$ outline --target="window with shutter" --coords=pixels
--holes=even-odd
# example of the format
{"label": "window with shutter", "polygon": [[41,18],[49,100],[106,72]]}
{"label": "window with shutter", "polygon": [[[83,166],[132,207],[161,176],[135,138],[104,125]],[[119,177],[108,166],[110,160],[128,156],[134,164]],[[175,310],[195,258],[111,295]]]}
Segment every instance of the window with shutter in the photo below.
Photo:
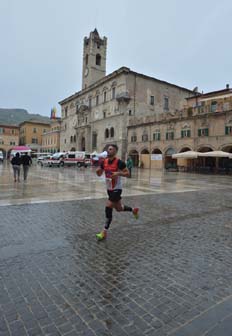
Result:
{"label": "window with shutter", "polygon": [[112,99],[115,99],[116,93],[115,95],[116,91],[115,87],[113,87],[112,90]]}
{"label": "window with shutter", "polygon": [[158,132],[154,133],[153,134],[153,140],[156,141],[160,141],[160,133]]}
{"label": "window with shutter", "polygon": [[232,126],[225,126],[225,134],[227,135],[231,135],[232,133]]}
{"label": "window with shutter", "polygon": [[169,99],[166,95],[164,98],[164,110],[169,110]]}

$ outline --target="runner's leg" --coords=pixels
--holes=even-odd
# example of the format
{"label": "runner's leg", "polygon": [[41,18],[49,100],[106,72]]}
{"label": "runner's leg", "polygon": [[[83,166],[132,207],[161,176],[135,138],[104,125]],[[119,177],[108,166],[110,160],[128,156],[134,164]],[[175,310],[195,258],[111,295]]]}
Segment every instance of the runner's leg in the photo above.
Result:
{"label": "runner's leg", "polygon": [[108,230],[110,225],[112,221],[112,214],[114,205],[113,204],[109,199],[106,204],[105,210],[105,214],[106,220],[104,229],[107,230]]}
{"label": "runner's leg", "polygon": [[123,211],[132,212],[135,218],[138,219],[139,215],[139,208],[133,208],[126,205],[122,205],[121,200],[116,203],[115,204],[114,206],[115,210],[119,212]]}
{"label": "runner's leg", "polygon": [[107,238],[107,232],[112,221],[113,204],[109,199],[106,204],[105,211],[105,215],[106,219],[105,224],[103,229],[104,230],[97,234],[96,235],[97,239],[99,240],[103,240]]}

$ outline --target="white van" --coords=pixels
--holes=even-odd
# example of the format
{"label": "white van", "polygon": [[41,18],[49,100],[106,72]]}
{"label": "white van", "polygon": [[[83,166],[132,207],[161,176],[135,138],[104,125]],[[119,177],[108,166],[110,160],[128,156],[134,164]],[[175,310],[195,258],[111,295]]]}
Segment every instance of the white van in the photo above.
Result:
{"label": "white van", "polygon": [[3,162],[4,160],[4,156],[2,151],[0,151],[0,162]]}
{"label": "white van", "polygon": [[78,167],[86,167],[90,165],[91,165],[90,154],[87,153],[83,151],[76,151],[70,152],[72,151],[68,152],[60,159],[60,166],[71,165],[75,165]]}

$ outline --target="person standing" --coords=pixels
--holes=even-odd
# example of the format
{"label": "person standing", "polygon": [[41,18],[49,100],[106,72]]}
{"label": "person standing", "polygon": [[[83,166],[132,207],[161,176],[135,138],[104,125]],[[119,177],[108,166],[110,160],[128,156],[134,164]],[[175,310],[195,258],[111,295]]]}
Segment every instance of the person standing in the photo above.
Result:
{"label": "person standing", "polygon": [[21,157],[21,161],[23,166],[24,180],[27,180],[28,173],[29,169],[29,167],[32,163],[32,159],[31,158],[28,154],[27,152]]}
{"label": "person standing", "polygon": [[130,156],[128,156],[127,160],[126,165],[129,171],[129,178],[131,178],[132,174],[133,162]]}
{"label": "person standing", "polygon": [[129,177],[129,172],[126,166],[125,162],[116,157],[118,148],[116,144],[109,145],[107,150],[108,156],[102,163],[100,167],[96,171],[96,175],[100,176],[105,173],[107,193],[108,193],[108,200],[106,204],[105,211],[106,221],[103,229],[100,233],[96,234],[97,240],[103,240],[107,238],[107,232],[112,221],[113,208],[114,209],[119,212],[124,211],[131,212],[137,220],[139,213],[139,208],[133,208],[129,206],[122,204],[121,200],[122,188],[122,184],[121,177]]}
{"label": "person standing", "polygon": [[20,167],[21,161],[20,154],[17,152],[15,156],[12,158],[11,163],[13,168],[14,178],[15,183],[18,179],[18,182],[20,182]]}

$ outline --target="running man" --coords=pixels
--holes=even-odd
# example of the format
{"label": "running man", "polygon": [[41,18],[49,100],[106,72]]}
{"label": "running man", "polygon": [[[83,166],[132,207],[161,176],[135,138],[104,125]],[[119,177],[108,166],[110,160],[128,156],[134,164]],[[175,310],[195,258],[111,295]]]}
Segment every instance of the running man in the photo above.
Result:
{"label": "running man", "polygon": [[121,177],[129,177],[129,172],[126,166],[125,162],[117,158],[116,156],[118,148],[116,144],[109,145],[107,150],[108,156],[101,165],[96,171],[97,176],[101,176],[105,171],[106,184],[108,196],[108,200],[106,204],[105,211],[106,220],[105,225],[103,229],[100,233],[96,234],[97,240],[103,240],[107,238],[107,231],[112,221],[112,214],[114,208],[117,212],[125,211],[133,212],[132,213],[137,220],[139,213],[139,208],[132,208],[126,205],[123,205],[121,202],[122,184]]}

